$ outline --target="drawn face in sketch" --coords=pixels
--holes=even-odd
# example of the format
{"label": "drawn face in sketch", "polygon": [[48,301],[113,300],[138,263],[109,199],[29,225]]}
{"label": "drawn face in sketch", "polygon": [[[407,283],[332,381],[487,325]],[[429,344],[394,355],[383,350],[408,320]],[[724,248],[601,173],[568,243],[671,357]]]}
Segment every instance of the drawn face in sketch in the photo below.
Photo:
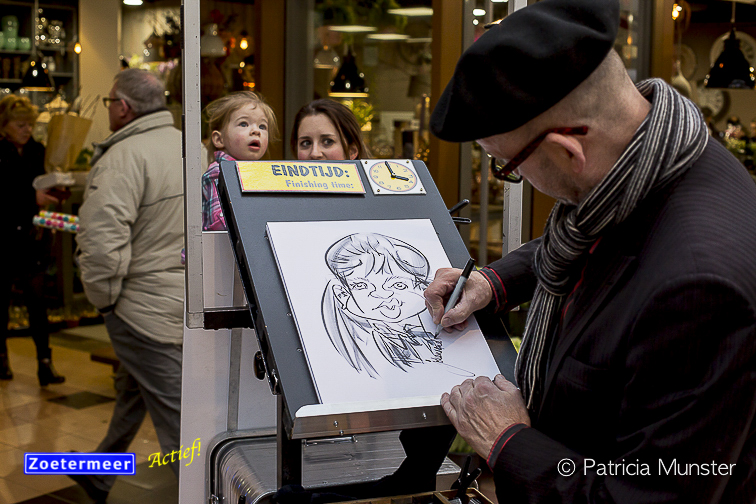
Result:
{"label": "drawn face in sketch", "polygon": [[358,233],[343,238],[334,244],[326,253],[326,262],[338,281],[332,284],[333,296],[343,310],[361,319],[388,322],[398,322],[417,315],[426,309],[423,293],[428,284],[429,266],[427,259],[414,247],[397,239],[373,233]]}
{"label": "drawn face in sketch", "polygon": [[[418,284],[412,276],[404,272],[395,261],[384,259],[384,264],[376,271],[368,271],[368,267],[357,268],[344,277],[348,286],[338,285],[334,286],[336,297],[350,313],[363,318],[388,322],[398,322],[417,315],[426,309],[423,294],[424,286]],[[364,257],[359,260],[365,265],[372,264],[368,257]]]}
{"label": "drawn face in sketch", "polygon": [[393,367],[406,371],[416,366],[431,363],[444,365],[447,371],[467,377],[475,376],[464,370],[445,365],[443,360],[443,342],[426,329],[420,316],[426,309],[423,293],[429,283],[430,265],[428,259],[415,246],[395,238],[375,233],[355,233],[342,238],[330,246],[325,255],[325,261],[334,278],[329,281],[323,293],[321,304],[323,324],[330,341],[338,353],[358,372],[373,378],[381,376],[383,358]]}

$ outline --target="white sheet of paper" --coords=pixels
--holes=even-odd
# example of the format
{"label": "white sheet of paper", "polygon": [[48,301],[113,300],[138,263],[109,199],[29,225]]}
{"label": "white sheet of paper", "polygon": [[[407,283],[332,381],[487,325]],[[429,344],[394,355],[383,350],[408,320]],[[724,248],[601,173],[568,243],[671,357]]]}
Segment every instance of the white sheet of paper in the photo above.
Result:
{"label": "white sheet of paper", "polygon": [[[466,379],[481,375],[493,378],[499,371],[476,321],[472,317],[466,330],[449,333],[442,331],[438,338],[432,338],[435,327],[425,307],[422,293],[439,268],[451,266],[430,220],[404,220],[321,221],[315,222],[268,222],[267,230],[319,398],[323,404],[440,395]],[[326,261],[330,257],[334,269],[342,272],[339,280]],[[339,249],[338,256],[327,254]]]}

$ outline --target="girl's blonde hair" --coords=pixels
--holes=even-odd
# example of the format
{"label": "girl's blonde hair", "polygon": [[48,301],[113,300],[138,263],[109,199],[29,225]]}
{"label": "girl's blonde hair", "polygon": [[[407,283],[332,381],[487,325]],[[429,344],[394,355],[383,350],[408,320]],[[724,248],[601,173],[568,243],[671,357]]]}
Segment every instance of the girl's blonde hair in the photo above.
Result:
{"label": "girl's blonde hair", "polygon": [[27,97],[21,97],[11,94],[0,100],[0,131],[2,131],[10,121],[21,119],[25,119],[31,122],[35,122],[39,114],[37,106],[33,105]]}
{"label": "girl's blonde hair", "polygon": [[242,107],[251,103],[262,109],[268,123],[268,135],[270,141],[277,141],[279,136],[277,121],[273,109],[267,104],[262,96],[252,91],[239,91],[227,95],[213,101],[205,108],[205,112],[208,118],[209,131],[221,131],[228,125],[232,113]]}

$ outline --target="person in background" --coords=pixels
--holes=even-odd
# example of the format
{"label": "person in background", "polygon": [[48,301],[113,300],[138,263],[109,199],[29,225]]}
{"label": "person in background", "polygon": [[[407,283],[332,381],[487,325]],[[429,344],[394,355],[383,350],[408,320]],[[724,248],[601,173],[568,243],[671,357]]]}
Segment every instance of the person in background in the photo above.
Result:
{"label": "person in background", "polygon": [[756,210],[756,187],[742,165],[718,142],[712,141],[699,108],[659,78],[633,83],[615,47],[621,16],[620,0],[542,0],[510,14],[473,43],[461,57],[431,116],[431,131],[443,141],[478,141],[505,173],[513,172],[556,200],[543,235],[470,276],[458,304],[446,314],[444,304],[460,275],[460,270],[440,269],[424,293],[435,320],[447,328],[459,327],[473,311],[505,312],[530,300],[525,331],[514,371],[516,385],[501,376],[464,381],[442,397],[441,406],[461,435],[491,467],[500,503],[751,503],[756,502]]}
{"label": "person in background", "polygon": [[227,227],[218,196],[217,187],[220,161],[258,161],[265,155],[270,141],[276,141],[278,136],[277,122],[274,112],[261,96],[251,91],[240,91],[212,101],[205,110],[209,117],[209,128],[211,132],[211,141],[215,149],[215,161],[202,176],[203,231],[225,231]]}
{"label": "person in background", "polygon": [[2,299],[0,309],[0,379],[9,380],[14,377],[9,364],[7,344],[11,288],[14,284],[21,289],[29,317],[29,326],[36,348],[38,363],[38,378],[41,386],[63,383],[66,379],[57,373],[52,364],[47,313],[43,294],[44,272],[47,253],[43,241],[39,239],[39,230],[32,225],[32,217],[43,207],[60,202],[51,189],[45,191],[35,190],[32,185],[34,177],[45,174],[44,163],[45,147],[32,138],[31,133],[38,115],[37,107],[31,104],[28,98],[9,95],[0,100],[0,171],[4,174],[6,185],[5,197],[8,211],[4,219],[4,235],[6,242],[6,267],[2,268]]}
{"label": "person in background", "polygon": [[295,117],[291,138],[291,148],[299,160],[326,160],[369,159],[371,154],[364,142],[358,122],[353,113],[345,106],[338,102],[328,99],[318,99],[311,102],[300,109]]}
{"label": "person in background", "polygon": [[[179,449],[183,326],[184,271],[179,254],[184,244],[184,198],[181,132],[173,126],[173,116],[167,110],[163,84],[154,74],[138,69],[126,69],[117,74],[108,96],[103,101],[108,110],[111,135],[96,146],[80,212],[80,227],[77,236],[77,253],[84,290],[90,301],[103,315],[113,348],[120,362],[115,378],[116,403],[106,436],[94,451],[104,453],[125,452],[142,424],[145,414],[149,411],[163,454]],[[113,475],[69,475],[97,502],[105,500],[115,480]],[[179,461],[169,464],[178,478]]]}

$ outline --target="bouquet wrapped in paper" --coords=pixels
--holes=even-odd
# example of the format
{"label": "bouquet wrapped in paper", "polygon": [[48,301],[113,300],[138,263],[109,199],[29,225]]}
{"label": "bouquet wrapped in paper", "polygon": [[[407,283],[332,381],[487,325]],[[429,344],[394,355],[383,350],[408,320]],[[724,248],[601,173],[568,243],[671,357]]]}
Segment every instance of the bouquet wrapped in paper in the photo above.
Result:
{"label": "bouquet wrapped in paper", "polygon": [[47,130],[47,142],[45,154],[45,168],[47,172],[67,171],[74,163],[83,146],[93,120],[71,112],[51,114]]}

